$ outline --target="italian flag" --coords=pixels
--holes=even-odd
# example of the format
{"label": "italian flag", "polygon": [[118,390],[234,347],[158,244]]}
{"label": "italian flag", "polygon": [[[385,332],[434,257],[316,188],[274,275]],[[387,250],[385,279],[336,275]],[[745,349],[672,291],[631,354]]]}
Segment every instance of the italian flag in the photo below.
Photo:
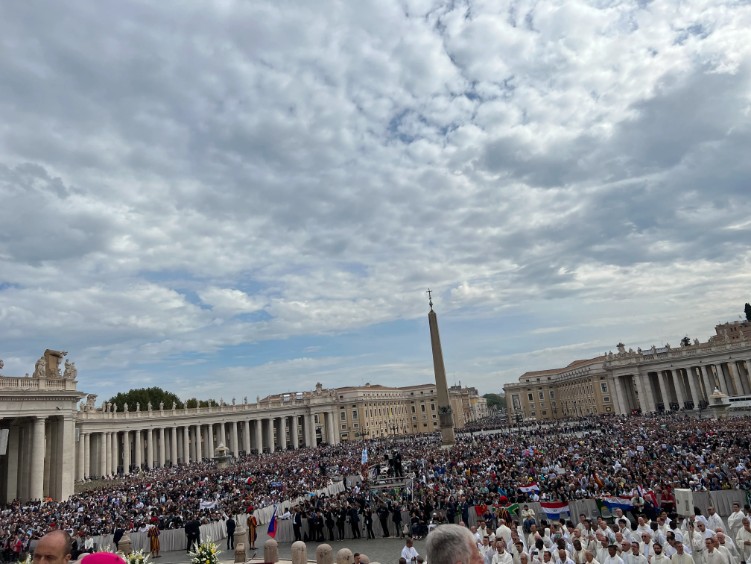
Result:
{"label": "italian flag", "polygon": [[522,491],[526,493],[530,493],[534,491],[539,492],[540,490],[535,481],[525,485],[520,485],[519,488]]}
{"label": "italian flag", "polygon": [[562,514],[569,513],[569,508],[568,503],[562,502],[540,502],[540,505],[543,511],[549,519],[560,519]]}

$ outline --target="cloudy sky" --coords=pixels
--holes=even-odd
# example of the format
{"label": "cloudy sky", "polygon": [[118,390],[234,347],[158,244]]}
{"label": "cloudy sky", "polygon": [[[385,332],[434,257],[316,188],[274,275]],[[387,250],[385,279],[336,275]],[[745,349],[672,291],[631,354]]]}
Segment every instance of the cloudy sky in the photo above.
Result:
{"label": "cloudy sky", "polygon": [[273,1],[46,2],[29,1],[0,4],[0,351],[5,375],[24,375],[46,348],[67,350],[79,369],[79,388],[105,396],[132,387],[159,385],[186,397],[253,397],[269,393],[371,382],[398,385],[427,382],[432,377],[425,289],[433,288],[449,378],[492,393],[527,370],[552,368],[614,348],[619,340],[633,347],[677,342],[685,335],[707,340],[717,322],[737,319],[751,293],[751,4],[738,1],[699,0]]}

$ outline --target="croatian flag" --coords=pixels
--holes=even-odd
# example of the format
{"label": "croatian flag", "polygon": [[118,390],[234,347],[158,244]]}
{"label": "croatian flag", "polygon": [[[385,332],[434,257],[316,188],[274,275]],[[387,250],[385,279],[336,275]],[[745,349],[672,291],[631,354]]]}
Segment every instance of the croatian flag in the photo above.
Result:
{"label": "croatian flag", "polygon": [[626,511],[633,509],[633,504],[631,498],[625,497],[615,497],[612,496],[608,497],[604,497],[602,501],[607,508],[612,514],[616,509],[620,509]]}
{"label": "croatian flag", "polygon": [[532,482],[526,485],[520,485],[519,488],[522,491],[526,493],[530,493],[534,491],[538,492],[538,494],[540,490],[536,483],[537,482]]}
{"label": "croatian flag", "polygon": [[546,515],[548,519],[554,519],[556,520],[561,518],[562,514],[569,514],[569,508],[568,503],[562,502],[540,502],[541,507],[543,511]]}
{"label": "croatian flag", "polygon": [[276,527],[276,515],[277,509],[275,505],[273,514],[271,519],[269,525],[267,532],[268,535],[273,538],[275,537],[277,528]]}
{"label": "croatian flag", "polygon": [[361,464],[366,464],[368,461],[368,455],[367,448],[362,451]]}

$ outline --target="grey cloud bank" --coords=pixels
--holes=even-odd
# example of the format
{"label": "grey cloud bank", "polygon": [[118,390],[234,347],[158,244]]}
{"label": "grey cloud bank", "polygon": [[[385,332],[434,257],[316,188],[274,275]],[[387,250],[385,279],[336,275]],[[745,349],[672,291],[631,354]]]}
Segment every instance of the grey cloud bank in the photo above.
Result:
{"label": "grey cloud bank", "polygon": [[[661,339],[690,332],[705,339],[709,324],[735,314],[749,298],[751,106],[751,6],[733,2],[544,1],[540,2],[129,2],[91,5],[82,2],[6,3],[0,9],[0,349],[8,374],[26,372],[48,345],[75,351],[82,380],[118,370],[129,383],[172,377],[177,356],[194,353],[216,359],[228,347],[317,334],[331,335],[426,314],[422,291],[437,288],[445,319],[490,318],[502,325],[511,312],[541,320],[504,346],[455,355],[454,369],[491,391],[533,362],[535,368],[610,347],[619,339]],[[354,369],[344,349],[340,361],[309,363],[306,355],[233,371],[272,390],[271,373],[288,378],[294,368],[324,370],[330,385],[346,384],[354,372],[424,377],[409,354],[398,362],[368,361]],[[198,390],[203,382],[174,377],[181,390]],[[503,331],[466,338],[500,340]],[[222,370],[208,361],[205,373]]]}

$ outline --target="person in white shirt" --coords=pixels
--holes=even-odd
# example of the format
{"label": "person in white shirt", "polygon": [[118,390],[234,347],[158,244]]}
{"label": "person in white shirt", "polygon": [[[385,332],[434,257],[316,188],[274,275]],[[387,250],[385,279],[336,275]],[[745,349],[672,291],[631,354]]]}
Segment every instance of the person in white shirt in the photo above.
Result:
{"label": "person in white shirt", "polygon": [[640,544],[640,553],[649,561],[650,557],[654,554],[653,543],[650,534],[646,532],[641,534],[642,540]]}
{"label": "person in white shirt", "polygon": [[744,516],[741,521],[742,527],[736,535],[736,547],[741,557],[742,561],[747,563],[751,562],[751,522],[748,517]]}
{"label": "person in white shirt", "polygon": [[572,558],[575,564],[584,564],[585,559],[586,555],[586,551],[577,537],[573,541],[573,549]]}
{"label": "person in white shirt", "polygon": [[619,532],[625,540],[629,542],[633,542],[632,534],[633,536],[633,532],[631,529],[627,519],[623,518],[617,521],[619,528]]}
{"label": "person in white shirt", "polygon": [[483,537],[482,543],[479,547],[480,554],[485,558],[488,552],[492,551],[493,549],[489,542],[489,538],[490,537],[487,536]]}
{"label": "person in white shirt", "polygon": [[591,550],[587,550],[585,553],[585,564],[601,564],[595,559],[594,554]]}
{"label": "person in white shirt", "polygon": [[558,552],[558,557],[555,564],[574,564],[574,561],[570,558],[569,557],[567,551],[562,549],[560,549],[556,552]]}
{"label": "person in white shirt", "polygon": [[617,553],[617,548],[615,544],[610,544],[607,549],[608,551],[608,555],[601,564],[625,564],[621,557]]}
{"label": "person in white shirt", "polygon": [[622,557],[626,564],[648,564],[645,556],[641,554],[639,542],[633,541],[630,545],[631,549],[629,553]]}
{"label": "person in white shirt", "polygon": [[513,564],[513,559],[511,555],[505,549],[505,543],[501,540],[496,540],[496,553],[493,557],[491,564]]}
{"label": "person in white shirt", "polygon": [[733,503],[733,510],[731,514],[728,518],[728,531],[731,537],[735,538],[742,527],[742,520],[745,516],[741,510],[739,503]]}
{"label": "person in white shirt", "polygon": [[707,517],[708,527],[710,529],[716,533],[717,529],[724,529],[724,524],[722,520],[719,515],[718,516],[715,509],[712,505],[708,509],[709,517]]}
{"label": "person in white shirt", "polygon": [[600,539],[600,545],[598,548],[596,553],[597,559],[600,563],[604,563],[609,556],[609,552],[608,547],[609,547],[609,543],[608,539],[601,536]]}
{"label": "person in white shirt", "polygon": [[706,538],[710,538],[715,535],[714,530],[710,528],[702,521],[697,521],[697,528],[700,533]]}
{"label": "person in white shirt", "polygon": [[730,553],[727,547],[721,545],[718,538],[716,536],[711,539],[713,542],[715,549],[722,553],[727,559],[729,564],[736,564],[734,557]]}
{"label": "person in white shirt", "polygon": [[719,548],[725,548],[728,552],[730,556],[729,558],[730,564],[739,564],[741,559],[736,547],[730,538],[725,535],[723,531],[719,531],[715,537],[719,544]]}
{"label": "person in white shirt", "polygon": [[407,564],[414,564],[417,560],[418,552],[414,549],[413,544],[413,540],[407,537],[406,544],[401,553],[401,557],[406,559]]}
{"label": "person in white shirt", "polygon": [[650,564],[669,564],[670,560],[668,556],[663,553],[663,549],[661,543],[654,543],[653,548],[654,552],[653,555],[648,558]]}
{"label": "person in white shirt", "polygon": [[705,561],[709,564],[729,564],[727,559],[724,554],[715,548],[714,541],[712,538],[705,538],[705,545],[706,548],[705,553]]}
{"label": "person in white shirt", "polygon": [[498,528],[496,529],[495,534],[496,538],[499,539],[501,538],[507,543],[511,540],[511,530],[506,524],[505,520],[502,519]]}
{"label": "person in white shirt", "polygon": [[676,552],[671,558],[671,564],[694,564],[694,561],[690,554],[687,553],[683,550],[685,549],[684,544],[676,541],[674,545]]}
{"label": "person in white shirt", "polygon": [[587,519],[585,514],[580,514],[579,517],[579,523],[575,527],[581,531],[584,531],[586,528]]}

